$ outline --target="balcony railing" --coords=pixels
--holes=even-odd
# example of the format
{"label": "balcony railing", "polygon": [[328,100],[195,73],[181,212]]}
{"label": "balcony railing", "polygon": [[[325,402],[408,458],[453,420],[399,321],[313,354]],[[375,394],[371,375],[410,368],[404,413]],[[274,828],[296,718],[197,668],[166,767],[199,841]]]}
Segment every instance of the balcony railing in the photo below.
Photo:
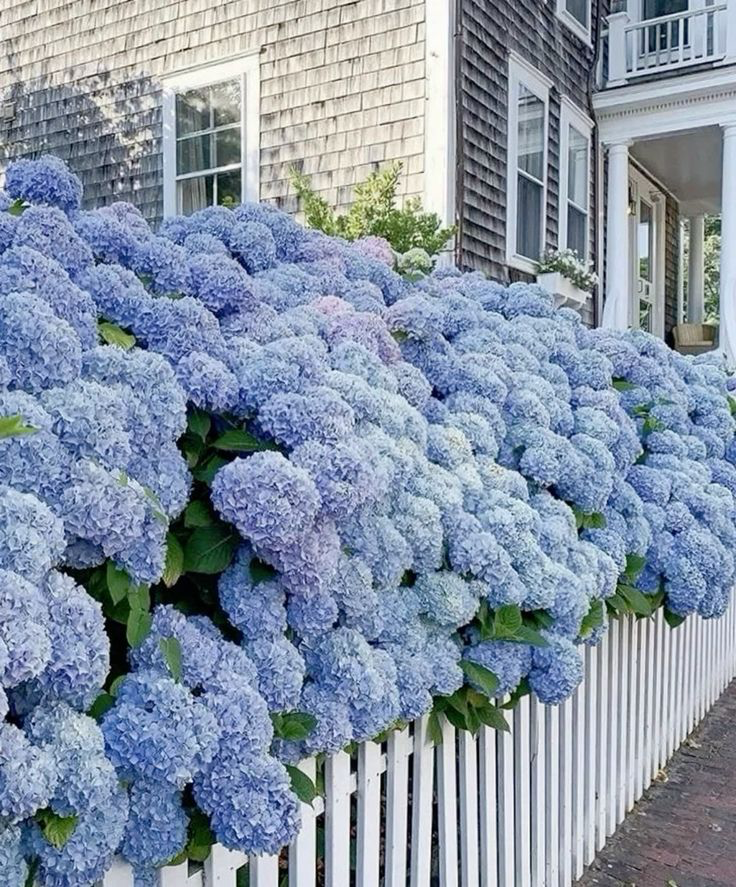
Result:
{"label": "balcony railing", "polygon": [[608,29],[604,37],[605,85],[610,86],[620,85],[642,77],[705,64],[720,62],[731,55],[731,45],[734,41],[736,27],[733,23],[735,16],[736,0],[724,1],[668,15],[632,23],[627,11],[615,13],[608,17]]}

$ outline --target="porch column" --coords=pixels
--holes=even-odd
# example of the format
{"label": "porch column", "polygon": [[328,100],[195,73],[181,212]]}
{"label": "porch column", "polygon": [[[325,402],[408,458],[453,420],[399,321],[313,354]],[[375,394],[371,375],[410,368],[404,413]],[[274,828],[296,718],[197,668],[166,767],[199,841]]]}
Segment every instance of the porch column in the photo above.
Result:
{"label": "porch column", "polygon": [[704,214],[699,214],[689,218],[688,290],[687,303],[687,322],[693,324],[703,323],[704,314]]}
{"label": "porch column", "polygon": [[607,230],[605,280],[605,301],[602,320],[602,327],[624,330],[629,326],[630,277],[629,238],[629,141],[610,143],[608,152],[607,203]]}
{"label": "porch column", "polygon": [[725,353],[730,364],[736,367],[736,121],[723,126],[722,184],[721,217],[720,300],[720,350]]}

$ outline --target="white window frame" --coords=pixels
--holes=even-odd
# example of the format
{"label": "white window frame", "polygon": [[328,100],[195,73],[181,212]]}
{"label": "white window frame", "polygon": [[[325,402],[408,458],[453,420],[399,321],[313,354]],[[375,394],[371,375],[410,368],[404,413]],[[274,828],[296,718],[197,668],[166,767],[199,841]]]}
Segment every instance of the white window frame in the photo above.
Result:
{"label": "white window frame", "polygon": [[592,46],[591,29],[591,21],[593,12],[591,0],[587,0],[588,6],[587,27],[582,24],[575,16],[570,13],[567,7],[567,0],[556,0],[556,14],[563,24],[588,46]]}
{"label": "white window frame", "polygon": [[518,176],[518,107],[519,89],[522,85],[540,99],[544,104],[543,169],[541,212],[541,229],[540,258],[545,249],[548,181],[549,93],[553,82],[534,67],[525,59],[513,51],[509,53],[508,72],[508,111],[507,166],[506,181],[507,197],[506,228],[506,261],[508,266],[532,274],[536,273],[536,261],[516,253],[517,231]]}
{"label": "white window frame", "polygon": [[579,257],[582,261],[589,262],[591,254],[590,229],[591,221],[591,184],[593,173],[591,166],[592,162],[592,138],[594,123],[587,115],[566,96],[560,98],[560,159],[558,207],[559,216],[558,245],[561,250],[567,248],[568,220],[569,150],[569,135],[571,126],[587,139],[587,161],[586,165],[588,178],[586,193],[586,207],[585,254]]}
{"label": "white window frame", "polygon": [[163,212],[165,217],[178,214],[177,197],[176,94],[192,89],[212,85],[223,81],[241,78],[241,127],[241,201],[258,201],[260,196],[260,51],[252,51],[246,54],[220,62],[201,65],[176,72],[162,79],[163,147]]}

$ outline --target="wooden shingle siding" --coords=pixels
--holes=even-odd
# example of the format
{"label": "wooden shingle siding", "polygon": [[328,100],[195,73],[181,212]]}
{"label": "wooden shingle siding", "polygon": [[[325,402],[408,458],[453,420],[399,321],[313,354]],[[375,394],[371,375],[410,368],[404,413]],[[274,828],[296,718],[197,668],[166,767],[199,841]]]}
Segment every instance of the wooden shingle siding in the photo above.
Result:
{"label": "wooden shingle siding", "polygon": [[673,343],[671,332],[673,327],[677,324],[677,311],[679,272],[679,229],[680,225],[679,204],[671,195],[666,195],[665,225],[665,337],[669,344]]}
{"label": "wooden shingle siding", "polygon": [[352,186],[385,161],[404,161],[401,191],[404,196],[422,195],[423,186],[425,75],[425,0],[139,0],[3,0],[0,52],[0,106],[13,108],[10,117],[0,116],[0,169],[12,158],[50,152],[67,160],[83,180],[87,206],[124,199],[133,201],[154,224],[162,217],[162,120],[161,79],[181,69],[223,60],[260,48],[261,116],[261,197],[292,211],[297,209],[286,178],[290,163],[301,166],[328,201],[343,207],[350,202]]}
{"label": "wooden shingle siding", "polygon": [[[588,94],[588,85],[594,57],[593,49],[571,32],[555,15],[556,0],[457,0],[461,5],[461,76],[458,91],[462,112],[458,162],[462,166],[463,196],[460,208],[461,236],[460,260],[464,267],[479,269],[502,281],[523,276],[520,272],[510,271],[505,264],[508,83],[508,54],[514,50],[553,82],[550,97],[548,145],[546,247],[558,247],[559,132],[560,96],[565,95],[585,113],[592,117]],[[591,251],[595,255],[596,213],[594,178],[591,173],[590,196],[590,225]]]}

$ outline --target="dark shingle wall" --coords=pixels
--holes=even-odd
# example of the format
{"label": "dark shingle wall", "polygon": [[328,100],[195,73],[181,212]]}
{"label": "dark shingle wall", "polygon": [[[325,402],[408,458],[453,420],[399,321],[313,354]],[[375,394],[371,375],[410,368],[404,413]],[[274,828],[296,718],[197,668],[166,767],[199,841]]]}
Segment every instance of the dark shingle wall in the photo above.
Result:
{"label": "dark shingle wall", "polygon": [[[462,56],[459,95],[462,116],[460,160],[464,185],[460,210],[462,233],[460,258],[464,266],[483,270],[501,281],[521,275],[505,266],[508,75],[508,54],[512,49],[554,82],[550,100],[546,242],[548,247],[557,247],[558,212],[560,95],[565,95],[592,118],[588,95],[588,84],[594,56],[593,50],[568,29],[557,17],[555,0],[458,0],[461,5]],[[591,243],[595,245],[595,193],[591,174]]]}

